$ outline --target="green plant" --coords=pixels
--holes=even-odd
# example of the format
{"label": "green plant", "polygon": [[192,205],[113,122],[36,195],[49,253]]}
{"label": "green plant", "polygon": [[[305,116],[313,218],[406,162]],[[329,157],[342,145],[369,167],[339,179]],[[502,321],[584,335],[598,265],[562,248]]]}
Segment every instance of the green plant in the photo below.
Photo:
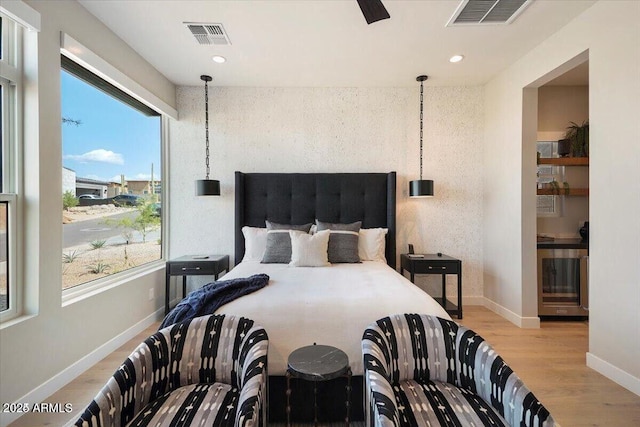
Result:
{"label": "green plant", "polygon": [[80,251],[76,250],[74,250],[72,251],[67,253],[63,253],[63,263],[70,263],[74,262],[76,258],[80,255]]}
{"label": "green plant", "polygon": [[[555,180],[552,181],[548,183],[551,187],[551,191],[553,195],[560,195],[560,191],[561,191],[559,182]],[[569,183],[565,181],[565,182],[562,183],[563,193],[564,195],[568,195],[570,194],[570,190]]]}
{"label": "green plant", "polygon": [[134,221],[135,226],[134,228],[142,234],[143,242],[146,242],[146,236],[148,232],[156,228],[160,225],[161,221],[160,217],[157,216],[155,203],[156,203],[155,196],[146,198],[141,202],[139,202],[136,208],[139,212],[138,216]]}
{"label": "green plant", "polygon": [[99,261],[95,263],[95,264],[87,266],[87,269],[88,273],[95,274],[107,273],[111,268],[111,265],[103,262]]}
{"label": "green plant", "polygon": [[77,199],[71,191],[68,190],[63,193],[62,199],[63,201],[63,208],[64,210],[68,210],[69,208],[77,206],[79,203],[78,199]]}
{"label": "green plant", "polygon": [[580,126],[574,122],[570,122],[570,126],[568,126],[564,138],[570,140],[571,150],[571,156],[576,157],[587,157],[589,152],[589,125],[588,121],[584,121]]}
{"label": "green plant", "polygon": [[121,235],[125,241],[127,245],[133,240],[133,230],[132,230],[129,228],[125,228],[121,233]]}
{"label": "green plant", "polygon": [[133,242],[133,232],[135,228],[134,220],[128,217],[125,217],[118,220],[107,219],[100,222],[103,224],[120,228],[122,228],[121,235],[125,241],[127,245]]}
{"label": "green plant", "polygon": [[98,249],[99,249],[103,247],[106,243],[106,240],[96,240],[89,243],[93,250]]}
{"label": "green plant", "polygon": [[143,242],[146,242],[146,237],[149,232],[159,226],[162,220],[156,214],[156,196],[152,196],[140,200],[136,206],[138,213],[135,219],[133,219],[126,217],[119,220],[109,220],[103,221],[107,224],[113,225],[126,229],[121,233],[127,242],[128,244],[132,239],[131,230],[137,230],[142,236]]}

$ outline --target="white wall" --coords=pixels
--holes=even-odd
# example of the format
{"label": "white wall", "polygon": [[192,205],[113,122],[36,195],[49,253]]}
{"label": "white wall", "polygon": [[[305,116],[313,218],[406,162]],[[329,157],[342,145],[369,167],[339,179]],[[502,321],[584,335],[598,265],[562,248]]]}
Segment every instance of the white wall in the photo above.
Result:
{"label": "white wall", "polygon": [[543,86],[538,89],[538,132],[555,132],[564,133],[572,121],[580,125],[589,118],[589,86]]}
{"label": "white wall", "polygon": [[523,122],[524,87],[544,84],[544,75],[556,73],[566,62],[588,50],[590,73],[590,268],[590,342],[588,364],[640,395],[640,309],[640,271],[638,264],[640,253],[640,146],[636,141],[640,130],[640,51],[637,44],[640,39],[640,3],[633,1],[600,1],[487,84],[485,92],[484,201],[483,229],[485,296],[490,299],[498,310],[503,309],[522,319],[535,313],[535,301],[522,296],[530,294],[531,278],[525,276],[532,261],[525,254],[535,247],[535,221],[529,213],[535,188],[535,173],[530,173],[531,164],[535,168],[535,151],[531,152]]}
{"label": "white wall", "polygon": [[[26,224],[24,254],[20,257],[24,264],[23,286],[25,290],[25,302],[28,316],[0,325],[0,402],[28,402],[41,401],[73,372],[64,370],[110,340],[149,317],[163,305],[162,299],[148,300],[148,289],[153,287],[157,296],[163,295],[164,276],[162,267],[94,296],[62,307],[61,259],[62,235],[60,190],[62,186],[60,71],[60,31],[68,33],[145,87],[168,104],[175,107],[175,89],[170,83],[75,1],[44,2],[32,1],[28,4],[41,13],[41,31],[38,35],[37,64],[27,64],[25,119],[26,124],[25,157],[27,161],[25,175],[24,219]],[[5,425],[14,414],[2,414],[0,425]]]}
{"label": "white wall", "polygon": [[[481,243],[482,187],[480,160],[482,151],[482,89],[478,87],[425,88],[424,178],[435,179],[436,198],[409,201],[407,194],[408,181],[419,177],[419,86],[409,88],[215,88],[210,89],[211,177],[221,181],[222,197],[195,197],[195,180],[204,178],[204,87],[179,87],[177,93],[180,121],[171,123],[170,181],[171,257],[201,252],[234,254],[234,171],[253,172],[398,172],[398,253],[406,251],[407,242],[414,243],[418,251],[441,252],[463,259],[463,296],[482,296],[482,247]],[[422,277],[421,286],[429,286]]]}
{"label": "white wall", "polygon": [[76,193],[76,173],[69,169],[63,167],[62,174],[62,192],[70,191],[75,197]]}

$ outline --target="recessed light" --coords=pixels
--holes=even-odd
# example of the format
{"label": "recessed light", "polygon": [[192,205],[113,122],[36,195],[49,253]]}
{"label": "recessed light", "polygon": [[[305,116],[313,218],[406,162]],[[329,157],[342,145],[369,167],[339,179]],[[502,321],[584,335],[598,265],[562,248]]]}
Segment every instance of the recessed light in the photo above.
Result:
{"label": "recessed light", "polygon": [[222,63],[226,62],[226,58],[222,56],[217,55],[212,57],[213,61],[217,63]]}
{"label": "recessed light", "polygon": [[464,56],[462,55],[454,55],[448,60],[452,63],[456,63],[461,62],[464,58]]}

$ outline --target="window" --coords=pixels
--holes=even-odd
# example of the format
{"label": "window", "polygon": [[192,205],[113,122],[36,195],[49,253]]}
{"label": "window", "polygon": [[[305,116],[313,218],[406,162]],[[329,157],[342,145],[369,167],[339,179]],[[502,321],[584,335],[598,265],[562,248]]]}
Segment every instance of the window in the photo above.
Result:
{"label": "window", "polygon": [[5,15],[0,13],[0,117],[0,137],[1,141],[0,154],[0,318],[5,319],[17,314],[19,303],[16,273],[16,257],[17,226],[16,219],[18,179],[18,150],[20,123],[19,106],[21,90],[22,70],[21,45],[22,27]]}
{"label": "window", "polygon": [[[538,165],[537,172],[537,176],[538,188],[543,188],[547,186],[551,186],[554,180],[558,186],[557,194],[561,192],[562,186],[564,179],[564,166],[542,165]],[[537,217],[557,217],[562,215],[562,208],[563,198],[556,195],[537,195]],[[545,158],[558,157],[557,150],[557,142],[553,141],[537,141],[537,150],[540,154],[540,158]]]}
{"label": "window", "polygon": [[62,287],[67,289],[122,272],[162,258],[162,223],[161,219],[162,187],[162,140],[161,117],[159,113],[67,57],[61,54],[62,141],[63,186],[61,193],[64,208],[63,217]]}

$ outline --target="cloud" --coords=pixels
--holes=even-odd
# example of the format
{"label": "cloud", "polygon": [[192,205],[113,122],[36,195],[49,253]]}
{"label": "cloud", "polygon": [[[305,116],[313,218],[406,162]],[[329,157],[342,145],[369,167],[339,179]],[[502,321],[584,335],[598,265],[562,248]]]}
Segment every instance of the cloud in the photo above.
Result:
{"label": "cloud", "polygon": [[67,155],[63,158],[67,159],[75,160],[82,163],[93,162],[98,162],[122,165],[124,164],[124,160],[121,154],[108,150],[100,149],[96,149],[80,155]]}
{"label": "cloud", "polygon": [[[139,173],[133,176],[127,176],[127,179],[134,180],[150,180],[151,178],[151,174],[149,173]],[[154,180],[159,180],[160,178],[158,174],[154,174]]]}

